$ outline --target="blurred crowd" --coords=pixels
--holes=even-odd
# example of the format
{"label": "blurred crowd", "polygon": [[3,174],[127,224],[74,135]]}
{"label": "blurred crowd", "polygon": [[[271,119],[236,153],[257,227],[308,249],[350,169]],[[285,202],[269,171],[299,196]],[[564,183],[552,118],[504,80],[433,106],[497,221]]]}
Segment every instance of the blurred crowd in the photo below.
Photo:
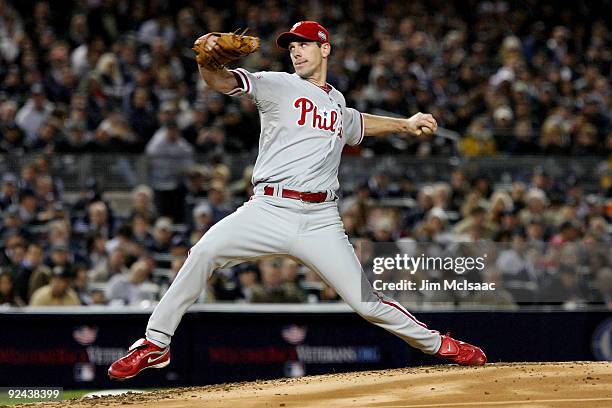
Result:
{"label": "blurred crowd", "polygon": [[447,153],[459,149],[464,155],[521,154],[604,155],[612,151],[611,112],[612,35],[604,17],[610,12],[609,0],[562,4],[552,1],[431,1],[285,1],[247,2],[141,0],[45,1],[0,1],[0,151],[15,154],[27,152],[154,152],[171,145],[173,154],[216,153],[256,150],[258,135],[258,114],[249,99],[237,100],[208,91],[198,76],[191,45],[202,33],[247,27],[263,39],[262,49],[240,63],[251,70],[292,70],[287,53],[274,45],[274,37],[300,19],[318,20],[330,29],[333,48],[328,81],[347,96],[348,104],[362,111],[407,115],[420,111],[433,113],[441,126],[459,136],[458,144],[440,136],[427,140],[367,139],[361,149],[376,152],[409,152],[424,156]]}
{"label": "blurred crowd", "polygon": [[[0,191],[0,305],[149,305],[161,298],[180,269],[192,245],[213,225],[252,195],[251,166],[245,167],[243,177],[232,180],[224,156],[258,149],[259,119],[256,107],[248,98],[233,99],[210,91],[198,78],[191,45],[202,33],[246,27],[263,39],[262,49],[240,63],[251,70],[291,70],[289,57],[273,43],[275,36],[301,19],[319,20],[331,30],[333,50],[328,81],[345,94],[349,105],[372,113],[409,115],[417,111],[432,112],[446,133],[427,140],[369,138],[346,154],[364,155],[407,152],[422,157],[460,153],[466,156],[534,154],[588,156],[608,155],[612,152],[611,33],[604,20],[611,4],[606,0],[568,5],[530,0],[519,5],[503,1],[425,2],[421,1],[283,2],[269,1],[265,3],[184,1],[0,1],[0,154],[29,158],[17,173],[2,173]],[[341,216],[350,239],[358,249],[385,242],[393,245],[359,253],[366,267],[373,253],[398,250],[457,256],[483,246],[490,256],[485,270],[469,278],[476,281],[499,283],[500,291],[491,296],[461,293],[394,293],[402,302],[419,305],[512,307],[543,302],[573,308],[591,304],[612,308],[611,230],[612,212],[612,174],[609,170],[598,194],[587,193],[579,182],[557,179],[536,168],[530,178],[499,183],[480,172],[456,167],[450,177],[429,185],[409,177],[374,174],[351,191],[342,191]],[[200,301],[283,302],[323,302],[340,300],[316,273],[290,259],[273,258],[221,270],[214,275]],[[95,180],[88,181],[76,198],[67,194],[49,162],[54,153],[131,153],[145,153],[152,167],[150,183],[133,188],[128,211],[118,206]],[[446,278],[441,271],[431,271],[431,281]],[[460,242],[478,244],[469,249],[456,245]]]}
{"label": "blurred crowd", "polygon": [[[341,214],[347,233],[351,238],[366,272],[372,280],[381,278],[386,282],[398,282],[402,280],[438,282],[466,279],[471,282],[496,284],[495,292],[454,290],[436,291],[405,291],[385,292],[406,304],[442,308],[465,307],[489,307],[516,308],[522,306],[545,305],[574,309],[597,306],[612,310],[612,200],[601,194],[586,193],[580,183],[555,178],[536,167],[528,178],[512,180],[509,184],[496,183],[477,169],[469,171],[456,167],[451,173],[450,179],[423,185],[409,178],[394,180],[384,173],[376,174],[340,203]],[[412,275],[409,270],[392,268],[387,274],[373,275],[374,257],[394,257],[397,253],[416,258],[467,259],[484,258],[484,268],[450,269],[441,266],[422,268]],[[415,204],[404,209],[395,205],[394,197],[411,198]]]}
{"label": "blurred crowd", "polygon": [[[476,168],[455,167],[448,179],[429,184],[407,177],[394,178],[383,172],[373,174],[352,191],[342,190],[339,211],[347,233],[367,273],[371,273],[372,257],[401,255],[446,257],[485,256],[486,268],[465,274],[470,281],[496,283],[498,290],[490,293],[455,291],[432,293],[425,291],[388,293],[404,303],[419,307],[517,307],[523,305],[546,304],[573,308],[596,306],[612,309],[612,197],[584,191],[581,183],[555,178],[537,167],[527,179],[517,179],[508,184],[496,182]],[[141,185],[133,188],[128,208],[110,200],[94,179],[88,181],[78,195],[66,199],[60,179],[48,173],[48,158],[42,156],[23,167],[20,175],[9,173],[3,175],[0,187],[0,271],[0,304],[23,305],[149,305],[159,300],[179,272],[189,250],[209,228],[232,212],[252,194],[248,170],[244,179],[228,180],[226,165],[220,164],[206,171],[196,166],[181,187],[185,189],[185,198],[179,201],[183,218],[172,218],[159,213],[151,186]],[[340,300],[335,292],[311,270],[291,259],[279,257],[222,269],[213,276],[199,301],[274,302],[324,302]],[[435,281],[464,277],[447,270],[427,269],[412,277],[397,271],[384,277],[388,282],[408,278]]]}

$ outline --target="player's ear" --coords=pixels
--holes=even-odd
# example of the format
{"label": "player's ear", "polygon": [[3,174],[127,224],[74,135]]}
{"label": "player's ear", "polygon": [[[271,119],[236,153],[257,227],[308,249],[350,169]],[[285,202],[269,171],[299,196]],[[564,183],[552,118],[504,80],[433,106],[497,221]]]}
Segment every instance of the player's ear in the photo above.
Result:
{"label": "player's ear", "polygon": [[321,49],[322,55],[324,58],[330,55],[331,51],[331,46],[329,43],[325,43],[321,45]]}

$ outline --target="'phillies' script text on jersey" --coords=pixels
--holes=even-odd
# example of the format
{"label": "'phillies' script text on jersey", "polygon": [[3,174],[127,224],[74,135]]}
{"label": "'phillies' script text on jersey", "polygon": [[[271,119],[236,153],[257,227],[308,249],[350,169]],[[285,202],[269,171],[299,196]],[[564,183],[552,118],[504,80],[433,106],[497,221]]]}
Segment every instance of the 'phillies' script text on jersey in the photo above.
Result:
{"label": "'phillies' script text on jersey", "polygon": [[[307,123],[308,113],[312,113],[311,127],[335,132],[338,115],[337,111],[333,110],[329,112],[325,109],[323,110],[323,114],[320,114],[318,108],[309,98],[301,97],[294,102],[294,107],[300,110],[300,118],[297,123],[299,126],[303,126]],[[342,132],[340,129],[340,136]]]}

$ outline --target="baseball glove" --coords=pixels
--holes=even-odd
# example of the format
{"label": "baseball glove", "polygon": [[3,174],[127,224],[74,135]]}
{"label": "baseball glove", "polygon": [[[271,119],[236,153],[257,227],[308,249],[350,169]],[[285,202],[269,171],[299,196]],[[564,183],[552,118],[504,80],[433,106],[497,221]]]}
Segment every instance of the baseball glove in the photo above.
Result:
{"label": "baseball glove", "polygon": [[[196,60],[199,65],[207,69],[213,70],[223,68],[226,64],[239,59],[256,51],[260,45],[260,38],[252,36],[246,36],[245,34],[248,29],[246,29],[239,35],[237,30],[233,33],[226,33],[214,32],[202,37],[195,42],[193,49],[196,54]],[[211,49],[207,49],[207,40],[209,36],[215,36],[219,38],[216,43]]]}

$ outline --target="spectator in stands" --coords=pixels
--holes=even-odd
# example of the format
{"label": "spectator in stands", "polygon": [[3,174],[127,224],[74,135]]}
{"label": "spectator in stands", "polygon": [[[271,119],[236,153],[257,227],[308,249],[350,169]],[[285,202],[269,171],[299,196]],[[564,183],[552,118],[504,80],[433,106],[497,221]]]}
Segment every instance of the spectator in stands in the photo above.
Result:
{"label": "spectator in stands", "polygon": [[284,257],[281,261],[281,273],[282,279],[286,282],[291,282],[299,285],[299,281],[301,277],[300,272],[300,265],[293,259],[288,257]]}
{"label": "spectator in stands", "polygon": [[26,135],[26,143],[30,144],[36,141],[38,132],[40,128],[50,116],[53,110],[53,104],[49,101],[45,95],[43,85],[40,83],[35,83],[30,90],[31,97],[26,103],[18,112],[15,120],[17,124]]}
{"label": "spectator in stands", "polygon": [[113,224],[113,220],[109,215],[108,209],[105,203],[101,201],[97,201],[89,204],[87,211],[87,217],[78,221],[74,227],[74,231],[84,237],[94,235],[98,235],[106,239],[111,239],[114,235]]}
{"label": "spectator in stands", "polygon": [[47,237],[45,250],[49,250],[56,245],[63,245],[68,247],[68,250],[73,256],[81,258],[79,253],[81,248],[73,242],[69,225],[67,221],[61,220],[54,220],[47,223],[48,235]]}
{"label": "spectator in stands", "polygon": [[551,245],[562,245],[569,242],[574,242],[579,239],[580,233],[580,228],[577,222],[572,220],[563,222],[558,228],[559,233],[553,236],[550,241]]}
{"label": "spectator in stands", "polygon": [[105,243],[105,249],[107,253],[111,253],[115,248],[120,247],[124,248],[127,251],[133,251],[133,232],[132,228],[130,224],[123,224],[118,228],[114,237]]}
{"label": "spectator in stands", "polygon": [[438,208],[445,211],[449,209],[450,206],[451,194],[452,193],[450,185],[444,182],[437,182],[433,187],[433,202],[434,208]]}
{"label": "spectator in stands", "polygon": [[16,102],[11,100],[7,100],[0,103],[0,128],[4,129],[5,128],[17,126],[16,121],[17,108],[18,106]]}
{"label": "spectator in stands", "polygon": [[404,231],[408,231],[414,227],[418,223],[424,219],[426,215],[433,207],[433,199],[434,191],[433,187],[429,186],[424,186],[418,191],[417,202],[417,206],[407,213],[402,223]]}
{"label": "spectator in stands", "polygon": [[513,208],[506,210],[502,213],[499,225],[501,231],[515,231],[522,227],[518,218],[518,209],[513,207]]}
{"label": "spectator in stands", "polygon": [[25,303],[19,296],[16,291],[14,287],[13,276],[8,272],[0,272],[0,306],[8,305],[9,306],[20,307],[25,305]]}
{"label": "spectator in stands", "polygon": [[475,192],[480,195],[481,198],[486,200],[489,199],[493,191],[492,181],[490,176],[486,174],[479,174],[472,179],[472,183],[474,191]]}
{"label": "spectator in stands", "polygon": [[0,266],[3,266],[15,275],[15,272],[21,263],[25,255],[26,242],[23,236],[16,234],[8,237],[4,243],[4,250],[0,256]]}
{"label": "spectator in stands", "polygon": [[14,235],[18,235],[26,238],[30,235],[27,230],[23,227],[23,223],[19,215],[19,210],[17,206],[11,206],[5,210],[3,215],[2,222],[0,228],[0,242],[5,241],[9,237]]}
{"label": "spectator in stands", "polygon": [[156,205],[161,215],[169,216],[176,220],[180,214],[177,214],[175,202],[182,179],[184,169],[193,163],[193,157],[194,149],[181,135],[176,121],[170,120],[158,131],[146,147],[146,153],[149,157],[151,161],[151,184],[155,192]]}
{"label": "spectator in stands", "polygon": [[100,235],[95,234],[88,237],[87,242],[88,266],[93,269],[102,268],[108,263],[108,254],[106,250],[106,239]]}
{"label": "spectator in stands", "polygon": [[209,185],[208,196],[208,202],[211,206],[212,212],[211,219],[212,217],[212,225],[224,218],[232,212],[227,201],[227,189],[225,185],[220,181],[214,181]]}
{"label": "spectator in stands", "polygon": [[76,120],[68,123],[66,127],[66,134],[64,139],[59,141],[55,146],[55,151],[59,153],[84,153],[89,151],[91,139],[92,139],[91,133],[87,131],[86,124],[82,121],[76,121]]}
{"label": "spectator in stands", "polygon": [[135,214],[139,214],[145,217],[150,222],[154,221],[158,216],[157,210],[153,201],[154,196],[151,188],[146,185],[139,185],[132,190],[132,207],[128,219],[132,220]]}
{"label": "spectator in stands", "polygon": [[48,284],[51,276],[51,269],[43,263],[44,257],[44,252],[42,247],[36,243],[30,243],[20,267],[16,269],[15,278],[15,289],[20,298],[27,303],[30,299],[32,294],[39,288]]}
{"label": "spectator in stands", "polygon": [[172,244],[172,240],[174,235],[172,223],[170,219],[166,217],[159,217],[157,220],[153,229],[153,240],[147,248],[153,255],[159,259],[170,255]]}
{"label": "spectator in stands", "polygon": [[93,303],[88,287],[88,275],[87,266],[83,264],[77,264],[74,268],[75,272],[74,273],[75,276],[72,282],[72,287],[76,293],[80,301],[80,305],[89,305]]}
{"label": "spectator in stands", "polygon": [[191,116],[189,124],[183,129],[183,133],[186,140],[192,145],[196,145],[196,141],[198,137],[199,132],[203,129],[209,126],[209,122],[208,111],[206,103],[201,100],[196,100],[192,107]]}
{"label": "spectator in stands", "polygon": [[49,74],[45,80],[45,86],[50,100],[58,104],[69,104],[73,92],[77,86],[77,79],[68,64],[69,49],[67,44],[62,41],[57,41],[52,47],[49,53]]}
{"label": "spectator in stands", "polygon": [[133,239],[136,243],[147,248],[153,246],[153,237],[151,233],[151,226],[147,218],[139,214],[135,214],[132,219],[132,223]]}
{"label": "spectator in stands", "polygon": [[488,222],[486,217],[487,211],[483,206],[477,206],[471,210],[470,215],[455,226],[454,231],[458,236],[467,235],[476,228],[479,232],[481,237],[485,239],[492,239],[497,231],[497,227],[489,221]]}
{"label": "spectator in stands", "polygon": [[608,243],[609,244],[612,238],[608,232],[608,223],[603,216],[594,216],[588,220],[588,231],[589,233],[597,243],[604,244]]}
{"label": "spectator in stands", "polygon": [[73,215],[76,217],[83,218],[87,215],[88,208],[90,205],[92,203],[100,201],[104,202],[108,209],[109,205],[103,200],[101,192],[101,187],[93,177],[89,177],[81,187],[77,201],[74,204],[72,208]]}
{"label": "spectator in stands", "polygon": [[539,144],[541,150],[544,154],[551,155],[553,154],[558,155],[565,155],[569,152],[568,143],[568,136],[561,123],[556,118],[552,117],[545,121],[542,127]]}
{"label": "spectator in stands", "polygon": [[105,282],[116,275],[125,275],[128,273],[126,251],[125,247],[117,247],[111,251],[107,262],[99,265],[95,268],[88,271],[88,280],[94,282]]}
{"label": "spectator in stands", "polygon": [[370,232],[369,236],[372,241],[384,243],[394,241],[394,237],[393,235],[396,230],[396,223],[392,214],[381,212],[380,215],[374,213],[370,213],[369,216],[368,224]]}
{"label": "spectator in stands", "polygon": [[[35,168],[36,172],[36,178],[49,177],[52,179],[53,185],[53,193],[58,200],[63,199],[63,191],[64,189],[62,180],[56,176],[51,173],[51,159],[50,155],[43,154],[36,157],[34,163]],[[33,186],[32,189],[35,190],[36,186],[35,180],[30,184]]]}
{"label": "spectator in stands", "polygon": [[454,168],[451,173],[450,183],[451,193],[449,210],[453,211],[457,211],[459,210],[470,187],[465,173],[462,169],[458,168]]}
{"label": "spectator in stands", "polygon": [[53,180],[51,176],[45,175],[40,175],[36,180],[35,184],[35,188],[34,192],[38,201],[38,208],[45,209],[59,201],[60,197],[57,196],[55,190],[54,192]]}
{"label": "spectator in stands", "polygon": [[34,188],[36,178],[38,175],[38,170],[36,164],[33,162],[26,162],[21,168],[21,172],[19,182],[19,187],[20,191],[32,191]]}
{"label": "spectator in stands", "polygon": [[229,152],[228,145],[228,141],[229,139],[225,130],[221,123],[214,123],[212,126],[200,129],[195,142],[195,146],[198,152],[206,153],[209,156],[220,156]]}
{"label": "spectator in stands", "polygon": [[66,269],[70,269],[74,263],[75,259],[74,255],[70,251],[69,246],[65,243],[58,243],[50,247],[47,259],[46,258],[45,264],[51,268],[53,268],[56,266],[60,266]]}
{"label": "spectator in stands", "polygon": [[57,146],[67,142],[57,125],[56,121],[50,118],[47,122],[42,123],[37,132],[35,138],[27,146],[29,152],[40,153],[50,154],[57,151]]}
{"label": "spectator in stands", "polygon": [[117,56],[112,53],[104,53],[98,60],[93,74],[96,78],[100,87],[101,92],[107,99],[106,103],[109,109],[120,107],[123,95],[124,83],[124,79],[118,63]]}
{"label": "spectator in stands", "polygon": [[[230,170],[228,166],[220,162],[216,162],[212,170],[210,177],[210,184],[217,182],[223,185],[223,186],[227,186],[230,181]],[[218,158],[213,160],[213,162],[221,160]]]}
{"label": "spectator in stands", "polygon": [[254,292],[260,283],[260,270],[257,264],[253,263],[243,263],[237,267],[236,271],[238,282],[238,291],[237,300],[242,300],[246,302],[252,302]]}
{"label": "spectator in stands", "polygon": [[124,115],[119,111],[114,111],[103,120],[96,129],[94,134],[94,138],[87,143],[84,148],[90,152],[119,152],[123,153],[136,151],[139,144],[138,137],[131,128]]}
{"label": "spectator in stands", "polygon": [[21,156],[25,153],[26,149],[24,137],[23,133],[16,124],[8,124],[4,126],[0,126],[0,136],[2,136],[0,140],[0,153],[8,153],[17,156]]}
{"label": "spectator in stands", "polygon": [[514,114],[510,106],[503,105],[498,107],[497,107],[493,113],[493,139],[498,149],[502,152],[508,151],[508,149],[511,143],[513,135],[514,118]]}
{"label": "spectator in stands", "polygon": [[368,186],[370,193],[371,197],[378,199],[387,197],[391,195],[391,190],[390,181],[388,175],[384,173],[376,173],[371,176],[368,180]]}
{"label": "spectator in stands", "polygon": [[473,120],[467,130],[467,133],[460,143],[460,148],[463,154],[470,156],[494,155],[498,152],[496,143],[491,130],[488,127],[486,118],[481,116]]}
{"label": "spectator in stands", "polygon": [[179,187],[179,192],[176,194],[178,199],[184,202],[184,211],[178,220],[183,223],[189,223],[192,221],[189,218],[193,213],[194,208],[202,201],[206,200],[208,193],[207,189],[205,185],[207,178],[207,171],[202,165],[194,165],[186,169],[185,174],[186,177]]}
{"label": "spectator in stands", "polygon": [[532,218],[540,218],[547,226],[552,224],[551,214],[547,210],[549,203],[546,195],[544,191],[538,188],[530,189],[525,196],[526,207],[518,214],[522,224],[527,224]]}
{"label": "spectator in stands", "polygon": [[207,202],[202,202],[193,209],[192,224],[191,229],[199,232],[204,233],[211,227],[212,223],[212,209]]}
{"label": "spectator in stands", "polygon": [[145,289],[145,284],[149,278],[151,273],[151,269],[147,262],[140,260],[132,265],[127,275],[117,274],[110,279],[107,286],[106,293],[106,297],[111,304],[118,303],[128,305],[134,305],[143,300],[151,300],[151,293]]}
{"label": "spectator in stands", "polygon": [[338,302],[342,300],[340,296],[336,293],[332,287],[327,284],[324,283],[322,290],[320,291],[319,298],[319,302],[325,303],[328,302]]}
{"label": "spectator in stands", "polygon": [[17,187],[18,181],[17,177],[11,173],[5,173],[2,177],[2,184],[0,188],[0,211],[4,211],[10,207],[18,204],[19,198],[19,192]]}
{"label": "spectator in stands", "polygon": [[52,274],[49,284],[37,289],[32,295],[30,302],[30,306],[76,306],[81,304],[77,294],[70,286],[73,276],[68,268],[60,266],[56,266],[52,268]]}
{"label": "spectator in stands", "polygon": [[572,150],[572,155],[581,156],[603,155],[606,152],[600,148],[597,136],[597,128],[588,122],[577,128]]}
{"label": "spectator in stands", "polygon": [[500,226],[503,215],[508,211],[511,211],[513,208],[513,204],[512,200],[510,196],[507,192],[502,190],[498,190],[491,195],[490,204],[488,209],[486,218],[489,223],[494,226],[498,228]]}
{"label": "spectator in stands", "polygon": [[533,217],[529,222],[525,228],[527,240],[528,243],[531,248],[538,251],[543,254],[546,246],[547,236],[547,229],[546,225],[541,217]]}
{"label": "spectator in stands", "polygon": [[448,232],[448,214],[442,209],[434,206],[428,213],[424,221],[423,221],[416,226],[414,236],[419,242],[432,242],[443,244],[441,245],[446,245],[452,241],[453,235]]}
{"label": "spectator in stands", "polygon": [[300,303],[305,301],[305,297],[297,285],[292,282],[287,282],[283,280],[281,268],[281,258],[265,258],[260,261],[261,283],[253,288],[251,302],[256,303]]}
{"label": "spectator in stands", "polygon": [[507,152],[513,155],[535,155],[540,153],[540,146],[535,141],[533,136],[535,132],[530,120],[526,119],[519,119],[514,126],[514,140],[510,137],[508,138],[510,143]]}
{"label": "spectator in stands", "polygon": [[25,226],[29,226],[34,225],[38,223],[38,207],[37,199],[35,193],[31,190],[24,190],[20,193],[19,200],[19,216],[21,220]]}
{"label": "spectator in stands", "polygon": [[135,134],[139,135],[138,145],[139,150],[143,150],[145,145],[150,141],[157,128],[157,120],[153,104],[148,91],[146,87],[137,87],[132,94],[128,117],[128,121]]}

